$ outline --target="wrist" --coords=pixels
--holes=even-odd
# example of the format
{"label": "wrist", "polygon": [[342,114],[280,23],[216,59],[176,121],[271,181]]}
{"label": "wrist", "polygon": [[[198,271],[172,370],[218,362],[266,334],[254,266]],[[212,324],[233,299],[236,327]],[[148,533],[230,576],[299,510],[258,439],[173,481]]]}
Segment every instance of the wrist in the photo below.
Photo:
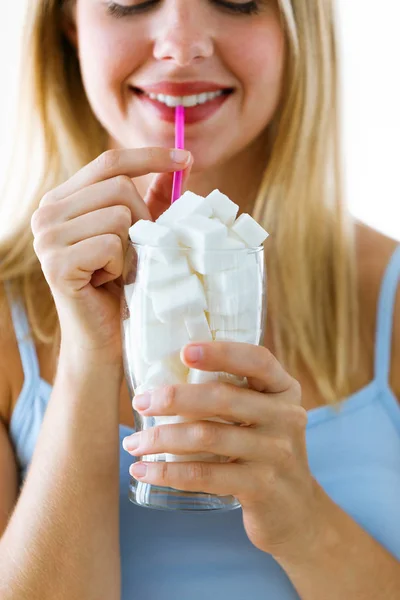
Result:
{"label": "wrist", "polygon": [[280,551],[279,556],[275,557],[277,561],[286,572],[296,568],[318,566],[325,556],[334,552],[336,547],[340,547],[340,537],[339,530],[336,526],[337,520],[337,513],[341,510],[329,497],[316,480],[313,480],[314,492],[314,500],[309,510],[310,518],[304,521],[301,531],[297,537],[285,548]]}
{"label": "wrist", "polygon": [[[121,365],[106,362],[102,360],[97,361],[97,356],[92,354],[88,356],[79,352],[75,353],[61,351],[57,371],[54,387],[54,401],[58,412],[62,411],[64,421],[72,423],[86,423],[85,427],[89,431],[92,427],[100,431],[106,422],[111,426],[117,426],[119,421],[119,410],[121,387],[123,379],[123,369]],[[60,397],[64,399],[61,405],[59,401]]]}
{"label": "wrist", "polygon": [[122,345],[120,340],[118,344],[107,346],[95,346],[88,344],[84,340],[75,338],[73,340],[62,335],[60,349],[60,360],[67,364],[80,370],[87,368],[91,371],[97,368],[104,368],[109,369],[122,370],[123,363],[122,354]]}
{"label": "wrist", "polygon": [[61,343],[57,372],[65,378],[77,381],[81,380],[94,379],[100,381],[105,380],[121,385],[123,377],[123,368],[122,357],[116,357],[111,353],[106,350],[88,350],[78,345],[66,344]]}

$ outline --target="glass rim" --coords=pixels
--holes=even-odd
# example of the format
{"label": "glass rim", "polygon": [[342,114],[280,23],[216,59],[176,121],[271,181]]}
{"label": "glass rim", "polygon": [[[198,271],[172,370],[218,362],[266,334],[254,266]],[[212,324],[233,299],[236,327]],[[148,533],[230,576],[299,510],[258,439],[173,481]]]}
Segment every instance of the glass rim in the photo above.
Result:
{"label": "glass rim", "polygon": [[250,252],[255,254],[264,251],[264,244],[255,247],[235,248],[206,249],[194,248],[182,246],[155,246],[148,244],[141,244],[128,239],[129,245],[135,248],[142,249],[160,250],[173,251],[177,250],[186,252],[196,252],[204,254],[229,253],[248,253]]}

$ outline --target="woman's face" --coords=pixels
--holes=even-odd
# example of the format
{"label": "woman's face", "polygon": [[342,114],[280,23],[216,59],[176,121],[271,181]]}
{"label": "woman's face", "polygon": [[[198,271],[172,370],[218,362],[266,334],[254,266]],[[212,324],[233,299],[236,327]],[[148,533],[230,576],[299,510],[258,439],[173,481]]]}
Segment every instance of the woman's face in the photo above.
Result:
{"label": "woman's face", "polygon": [[186,103],[186,146],[195,156],[195,170],[201,170],[223,163],[243,150],[264,131],[276,111],[279,102],[283,75],[285,43],[276,0],[262,0],[251,2],[239,0],[122,0],[116,3],[105,0],[76,0],[75,14],[76,36],[83,79],[88,97],[96,116],[109,133],[115,144],[123,147],[146,146],[174,146],[174,103]]}

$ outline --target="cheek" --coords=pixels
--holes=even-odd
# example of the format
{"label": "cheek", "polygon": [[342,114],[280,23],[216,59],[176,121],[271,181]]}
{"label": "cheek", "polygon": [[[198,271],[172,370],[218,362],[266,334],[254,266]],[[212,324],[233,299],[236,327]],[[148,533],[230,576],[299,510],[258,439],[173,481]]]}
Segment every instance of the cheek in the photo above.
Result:
{"label": "cheek", "polygon": [[266,99],[269,106],[274,103],[278,103],[283,79],[285,60],[285,36],[279,24],[273,24],[268,27],[254,27],[251,38],[247,35],[238,43],[232,44],[227,55],[232,69],[242,84],[245,103],[251,103],[262,100],[264,105]]}
{"label": "cheek", "polygon": [[82,74],[88,96],[93,103],[97,104],[95,96],[103,93],[102,103],[108,99],[104,94],[110,91],[120,93],[124,84],[129,77],[140,65],[144,58],[146,44],[138,31],[138,36],[129,28],[120,23],[114,23],[104,16],[93,15],[93,11],[83,9],[77,16],[79,55]]}

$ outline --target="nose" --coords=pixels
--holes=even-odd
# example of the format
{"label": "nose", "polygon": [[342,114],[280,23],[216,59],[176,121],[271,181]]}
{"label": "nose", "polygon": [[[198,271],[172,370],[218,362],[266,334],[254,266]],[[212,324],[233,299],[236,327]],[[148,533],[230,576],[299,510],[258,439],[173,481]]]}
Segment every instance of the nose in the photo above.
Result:
{"label": "nose", "polygon": [[166,3],[162,21],[157,29],[154,45],[154,57],[158,60],[170,61],[180,67],[186,67],[197,61],[211,57],[214,51],[214,43],[210,25],[203,11],[196,6],[196,0],[175,0]]}

